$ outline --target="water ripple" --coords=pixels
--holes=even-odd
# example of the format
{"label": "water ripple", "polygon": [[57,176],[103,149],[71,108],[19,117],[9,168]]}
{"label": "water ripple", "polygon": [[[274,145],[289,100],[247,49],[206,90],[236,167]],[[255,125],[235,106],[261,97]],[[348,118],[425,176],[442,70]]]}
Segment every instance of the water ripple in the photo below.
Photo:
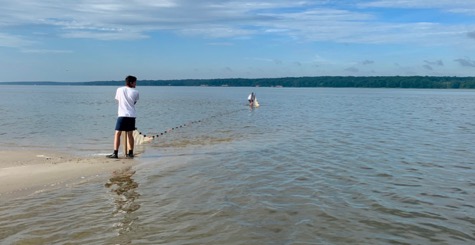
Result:
{"label": "water ripple", "polygon": [[[147,88],[140,98],[147,98],[142,109],[141,128],[149,132],[161,132],[170,126],[215,115],[217,111],[234,111],[221,117],[175,131],[144,147],[137,166],[113,173],[103,179],[14,200],[2,200],[0,207],[0,244],[471,244],[475,243],[475,171],[473,146],[475,101],[472,92],[412,90],[322,89],[286,89],[258,88],[262,103],[260,108],[252,110],[241,103],[241,94],[248,94],[248,88],[163,88]],[[58,122],[44,121],[31,122],[23,115],[16,115],[14,122],[7,118],[1,124],[28,130],[16,135],[6,131],[1,138],[20,146],[49,142],[94,151],[94,147],[108,147],[110,136],[105,125],[113,125],[114,117],[98,117],[94,125],[82,125],[86,118],[99,115],[78,115],[78,110],[103,114],[110,109],[105,94],[111,92],[109,88],[99,88],[91,95],[90,89],[73,91],[60,88],[73,94],[67,98],[47,98],[47,102],[64,102],[73,97],[59,113]],[[31,112],[37,118],[43,118],[34,113],[39,105],[31,105],[32,100],[13,105]],[[78,135],[66,137],[71,128],[77,128]],[[90,137],[90,130],[98,132],[97,137]],[[41,128],[30,127],[31,123],[46,126]],[[64,137],[61,141],[53,141],[59,136]],[[35,142],[27,142],[32,136]]]}

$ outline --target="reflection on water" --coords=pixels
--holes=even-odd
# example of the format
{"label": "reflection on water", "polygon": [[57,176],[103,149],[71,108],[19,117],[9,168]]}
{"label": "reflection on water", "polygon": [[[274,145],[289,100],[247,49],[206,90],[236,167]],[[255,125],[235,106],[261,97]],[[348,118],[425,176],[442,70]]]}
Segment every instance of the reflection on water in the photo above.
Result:
{"label": "reflection on water", "polygon": [[110,188],[112,192],[116,194],[114,203],[116,204],[115,209],[113,213],[114,216],[122,216],[122,220],[113,226],[118,229],[119,236],[125,234],[133,229],[134,225],[138,220],[138,217],[133,213],[140,208],[140,204],[136,203],[136,199],[141,195],[136,191],[139,185],[132,177],[136,171],[129,167],[123,169],[114,172],[112,176],[109,180],[105,185],[106,188]]}

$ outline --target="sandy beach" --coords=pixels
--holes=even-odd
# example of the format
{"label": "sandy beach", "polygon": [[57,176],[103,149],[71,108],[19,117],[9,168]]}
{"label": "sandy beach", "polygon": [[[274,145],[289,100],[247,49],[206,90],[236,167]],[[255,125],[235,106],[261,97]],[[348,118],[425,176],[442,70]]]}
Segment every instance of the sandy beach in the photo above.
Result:
{"label": "sandy beach", "polygon": [[4,200],[14,198],[31,195],[53,188],[59,188],[71,185],[80,182],[110,174],[123,168],[127,168],[136,163],[135,159],[109,159],[102,156],[80,157],[52,151],[26,150],[14,150],[10,151],[2,150],[0,162],[0,198]]}

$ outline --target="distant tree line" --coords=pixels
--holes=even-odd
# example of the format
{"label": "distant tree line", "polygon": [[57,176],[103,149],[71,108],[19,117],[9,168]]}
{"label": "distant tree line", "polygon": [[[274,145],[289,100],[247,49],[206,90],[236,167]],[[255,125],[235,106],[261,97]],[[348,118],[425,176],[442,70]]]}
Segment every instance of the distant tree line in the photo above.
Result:
{"label": "distant tree line", "polygon": [[[264,87],[346,87],[369,88],[421,88],[444,89],[475,89],[475,77],[443,77],[421,76],[380,76],[362,77],[340,76],[320,76],[318,77],[296,77],[274,78],[262,78],[250,79],[238,78],[216,79],[194,79],[172,80],[139,80],[138,86],[219,86],[242,87],[253,87],[257,86]],[[123,85],[124,81],[93,81],[91,82],[76,82],[72,83],[60,82],[4,82],[0,84],[45,85],[78,85],[119,86]]]}

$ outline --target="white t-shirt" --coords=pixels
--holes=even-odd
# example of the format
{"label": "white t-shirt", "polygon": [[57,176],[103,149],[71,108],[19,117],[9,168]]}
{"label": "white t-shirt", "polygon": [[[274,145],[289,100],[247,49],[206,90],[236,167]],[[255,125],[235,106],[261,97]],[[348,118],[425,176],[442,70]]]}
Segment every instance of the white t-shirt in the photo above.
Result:
{"label": "white t-shirt", "polygon": [[135,105],[136,103],[139,99],[139,93],[136,89],[125,86],[117,89],[115,98],[118,102],[118,116],[121,117],[131,117],[135,118],[136,116],[136,112]]}

